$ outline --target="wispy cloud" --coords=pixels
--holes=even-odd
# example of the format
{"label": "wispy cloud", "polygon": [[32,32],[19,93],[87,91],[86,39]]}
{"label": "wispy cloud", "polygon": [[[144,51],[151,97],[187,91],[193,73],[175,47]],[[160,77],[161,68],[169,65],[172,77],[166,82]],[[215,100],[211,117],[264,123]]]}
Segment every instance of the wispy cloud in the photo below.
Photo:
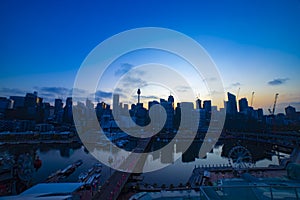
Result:
{"label": "wispy cloud", "polygon": [[187,86],[179,86],[174,89],[178,92],[186,92],[191,88]]}
{"label": "wispy cloud", "polygon": [[23,89],[11,88],[7,88],[3,87],[5,88],[0,88],[0,95],[3,96],[11,96],[18,95],[22,95],[26,96],[24,95],[29,91],[21,90]]}
{"label": "wispy cloud", "polygon": [[234,87],[241,86],[241,83],[239,82],[234,82],[236,83],[232,83],[231,86]]}
{"label": "wispy cloud", "polygon": [[[143,99],[153,100],[157,100],[161,98],[160,97],[153,95],[146,96],[144,95],[139,96]],[[136,99],[137,97],[137,95],[134,95],[133,98]]]}
{"label": "wispy cloud", "polygon": [[134,66],[132,64],[128,63],[122,63],[120,67],[116,70],[114,74],[116,75],[114,76],[121,76],[131,70]]}
{"label": "wispy cloud", "polygon": [[34,89],[35,89],[40,93],[49,94],[47,95],[53,94],[51,95],[58,96],[63,95],[65,96],[66,94],[69,95],[71,94],[71,89],[62,87],[34,87]]}
{"label": "wispy cloud", "polygon": [[225,87],[226,90],[234,89],[242,85],[240,82],[233,82],[235,83],[231,83],[228,87]]}
{"label": "wispy cloud", "polygon": [[272,85],[273,86],[285,84],[289,79],[287,78],[276,78],[278,79],[273,79],[273,80],[268,82],[268,85]]}
{"label": "wispy cloud", "polygon": [[133,88],[138,87],[142,87],[147,85],[147,82],[142,79],[138,77],[128,76],[126,76],[123,81],[123,85],[122,86],[123,88],[130,87],[132,88],[133,86]]}
{"label": "wispy cloud", "polygon": [[107,92],[99,90],[97,92],[96,90],[95,97],[97,99],[101,99],[102,100],[107,99],[112,97],[112,92]]}

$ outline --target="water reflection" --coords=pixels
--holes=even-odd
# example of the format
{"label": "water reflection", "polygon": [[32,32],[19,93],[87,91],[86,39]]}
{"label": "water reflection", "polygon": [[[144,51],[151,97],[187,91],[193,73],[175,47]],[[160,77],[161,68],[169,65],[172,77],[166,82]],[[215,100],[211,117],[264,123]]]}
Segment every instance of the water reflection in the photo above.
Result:
{"label": "water reflection", "polygon": [[[64,181],[70,182],[77,181],[80,173],[89,169],[97,160],[83,147],[79,144],[75,143],[69,144],[50,144],[28,145],[4,145],[0,146],[0,195],[17,194],[34,184],[45,181],[48,176],[60,169],[62,169],[80,159],[84,162],[80,167]],[[163,155],[160,150],[150,153],[146,161],[154,165],[159,164],[166,165],[171,163],[173,164],[157,171],[143,174],[145,183],[175,184],[184,183],[189,177],[194,167],[199,165],[228,164],[228,155],[231,149],[238,145],[245,147],[251,153],[253,162],[258,166],[267,166],[271,164],[277,165],[281,159],[275,155],[281,154],[274,146],[251,142],[247,142],[236,140],[230,140],[226,141],[218,142],[214,149],[203,158],[199,157],[199,152],[202,142],[194,141],[188,149],[184,152],[185,141],[176,141],[172,146],[168,146]],[[109,143],[96,143],[94,150],[96,152],[108,153],[112,151]],[[168,141],[157,141],[152,143],[150,150],[159,149]],[[104,166],[103,171],[103,181],[110,176],[110,168]],[[124,144],[124,148],[132,148],[136,145],[136,141],[129,141]],[[119,152],[115,149],[112,155],[115,155]],[[116,159],[114,156],[110,159]]]}

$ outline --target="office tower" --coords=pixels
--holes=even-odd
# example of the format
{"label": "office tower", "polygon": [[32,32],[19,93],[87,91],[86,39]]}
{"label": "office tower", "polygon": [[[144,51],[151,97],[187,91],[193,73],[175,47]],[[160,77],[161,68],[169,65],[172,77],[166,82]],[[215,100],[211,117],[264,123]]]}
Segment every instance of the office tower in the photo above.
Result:
{"label": "office tower", "polygon": [[201,100],[199,99],[197,99],[196,102],[196,109],[201,109],[202,108],[201,104]]}
{"label": "office tower", "polygon": [[173,110],[174,108],[174,97],[171,95],[169,95],[168,100],[169,103],[171,103]]}
{"label": "office tower", "polygon": [[226,113],[229,115],[236,115],[237,113],[237,105],[236,96],[228,92],[227,94],[228,96],[228,100],[226,104]]}
{"label": "office tower", "polygon": [[211,104],[211,100],[207,100],[203,101],[203,108],[206,112],[207,113],[211,113],[211,106],[212,108]]}
{"label": "office tower", "polygon": [[248,107],[248,102],[246,98],[243,98],[239,100],[239,111],[240,113],[247,114],[248,113],[249,105]]}
{"label": "office tower", "polygon": [[25,97],[21,96],[10,96],[10,98],[13,102],[13,109],[24,107],[25,101]]}
{"label": "office tower", "polygon": [[72,107],[73,103],[72,101],[72,97],[68,97],[66,100],[66,104],[64,108],[64,121],[67,123],[73,123]]}
{"label": "office tower", "polygon": [[163,106],[166,112],[167,116],[167,117],[164,127],[165,129],[169,130],[173,129],[174,112],[174,108],[173,107],[174,103],[174,99],[173,96],[170,95],[168,99],[168,101],[164,100],[165,99],[160,99],[160,103],[162,107]]}

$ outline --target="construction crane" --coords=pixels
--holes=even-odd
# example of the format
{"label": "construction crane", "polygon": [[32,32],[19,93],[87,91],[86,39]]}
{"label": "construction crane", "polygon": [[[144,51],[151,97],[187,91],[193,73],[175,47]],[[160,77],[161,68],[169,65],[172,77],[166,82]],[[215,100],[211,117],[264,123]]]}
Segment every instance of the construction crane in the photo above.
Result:
{"label": "construction crane", "polygon": [[279,94],[277,93],[276,92],[275,97],[272,111],[270,108],[268,109],[271,115],[274,115],[277,101],[278,97]]}
{"label": "construction crane", "polygon": [[239,87],[237,92],[237,96],[236,99],[238,100],[239,99],[240,87]]}
{"label": "construction crane", "polygon": [[255,92],[252,92],[251,101],[250,105],[252,108],[253,104],[253,101]]}

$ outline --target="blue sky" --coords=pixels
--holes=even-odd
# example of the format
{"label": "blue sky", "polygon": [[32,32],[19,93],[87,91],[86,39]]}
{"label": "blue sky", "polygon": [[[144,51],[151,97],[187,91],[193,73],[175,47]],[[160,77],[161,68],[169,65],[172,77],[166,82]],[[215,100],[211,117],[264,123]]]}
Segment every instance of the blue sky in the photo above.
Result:
{"label": "blue sky", "polygon": [[[41,94],[47,94],[49,98],[62,97],[66,94],[67,89],[71,89],[78,69],[89,52],[102,41],[115,34],[129,29],[148,26],[169,28],[184,33],[199,42],[206,50],[216,64],[222,77],[226,91],[236,93],[240,86],[240,97],[251,97],[251,92],[255,91],[254,107],[260,107],[269,108],[273,102],[275,93],[279,92],[279,109],[289,104],[294,105],[300,110],[300,91],[298,87],[300,83],[299,75],[300,71],[300,0],[280,1],[166,1],[129,1],[56,1],[7,1],[0,1],[0,29],[1,33],[0,44],[0,96],[19,95],[36,90]],[[130,64],[135,64],[134,60]]]}

